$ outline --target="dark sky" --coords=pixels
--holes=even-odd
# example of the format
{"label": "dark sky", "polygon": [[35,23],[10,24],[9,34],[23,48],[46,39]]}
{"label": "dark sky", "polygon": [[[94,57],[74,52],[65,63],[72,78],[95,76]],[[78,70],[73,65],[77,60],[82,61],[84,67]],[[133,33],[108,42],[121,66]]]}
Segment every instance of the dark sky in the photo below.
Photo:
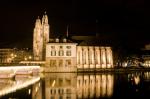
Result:
{"label": "dark sky", "polygon": [[[150,42],[149,27],[150,20],[149,9],[144,4],[144,0],[96,0],[98,1],[92,0],[53,0],[43,1],[45,0],[37,1],[39,0],[32,1],[28,1],[14,0],[11,2],[7,1],[0,3],[0,13],[1,11],[0,20],[1,24],[0,25],[0,47],[9,47],[10,44],[13,47],[19,46],[24,47],[32,47],[33,30],[35,21],[39,15],[40,19],[46,10],[49,18],[49,23],[51,27],[51,34],[62,34],[66,32],[66,27],[68,23],[69,25],[70,35],[95,35],[95,33],[99,33],[100,36],[105,37],[118,44],[122,44],[126,46],[132,46],[133,44],[138,45],[142,45]],[[96,22],[97,19],[97,24]]]}

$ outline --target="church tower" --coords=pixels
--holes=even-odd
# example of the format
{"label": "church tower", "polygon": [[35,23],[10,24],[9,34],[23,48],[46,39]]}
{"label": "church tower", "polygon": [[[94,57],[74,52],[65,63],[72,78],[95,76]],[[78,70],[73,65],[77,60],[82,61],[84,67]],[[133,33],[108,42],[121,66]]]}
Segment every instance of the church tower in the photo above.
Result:
{"label": "church tower", "polygon": [[46,14],[46,11],[44,16],[43,14],[42,22],[42,26],[43,38],[43,60],[45,60],[46,52],[46,45],[49,41],[49,30],[48,17]]}
{"label": "church tower", "polygon": [[46,50],[46,43],[50,42],[49,41],[49,31],[48,16],[47,17],[46,12],[43,16],[42,21],[38,18],[35,23],[35,27],[33,33],[33,54],[34,60],[38,60],[40,61],[45,60]]}

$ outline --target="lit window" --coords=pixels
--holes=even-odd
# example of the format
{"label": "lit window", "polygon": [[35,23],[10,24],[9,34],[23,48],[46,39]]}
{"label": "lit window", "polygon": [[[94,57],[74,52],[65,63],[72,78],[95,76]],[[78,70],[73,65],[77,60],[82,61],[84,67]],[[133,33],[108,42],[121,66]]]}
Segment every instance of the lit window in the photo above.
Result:
{"label": "lit window", "polygon": [[59,56],[63,56],[64,55],[64,51],[62,50],[59,51]]}
{"label": "lit window", "polygon": [[51,51],[51,56],[56,56],[56,51],[54,50]]}
{"label": "lit window", "polygon": [[71,56],[71,51],[70,50],[66,52],[66,56]]}

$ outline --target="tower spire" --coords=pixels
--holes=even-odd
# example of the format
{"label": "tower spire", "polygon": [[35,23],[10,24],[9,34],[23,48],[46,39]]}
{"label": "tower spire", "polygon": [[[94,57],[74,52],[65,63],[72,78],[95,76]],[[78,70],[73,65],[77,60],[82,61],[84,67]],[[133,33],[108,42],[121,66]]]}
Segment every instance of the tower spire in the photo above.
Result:
{"label": "tower spire", "polygon": [[66,34],[67,38],[69,34],[69,29],[68,31],[69,27],[67,24],[67,29]]}

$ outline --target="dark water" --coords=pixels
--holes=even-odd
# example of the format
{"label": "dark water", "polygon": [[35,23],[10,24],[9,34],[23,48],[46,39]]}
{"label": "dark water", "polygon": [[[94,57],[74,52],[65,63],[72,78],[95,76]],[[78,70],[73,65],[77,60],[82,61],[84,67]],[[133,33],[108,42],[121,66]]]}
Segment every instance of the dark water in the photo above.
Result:
{"label": "dark water", "polygon": [[[17,77],[14,79],[9,80],[7,79],[0,79],[0,93],[2,96],[1,95],[0,99],[90,99],[114,99],[118,98],[133,99],[139,98],[148,99],[150,98],[150,72],[134,72],[130,73],[96,73],[98,74],[90,73],[92,74],[84,73],[52,73],[40,74],[40,76],[36,76],[30,77],[32,76],[24,77]],[[3,94],[5,93],[7,92],[7,94]],[[14,90],[12,91],[9,89]],[[9,94],[7,91],[9,91]],[[18,87],[19,89],[16,88]]]}

